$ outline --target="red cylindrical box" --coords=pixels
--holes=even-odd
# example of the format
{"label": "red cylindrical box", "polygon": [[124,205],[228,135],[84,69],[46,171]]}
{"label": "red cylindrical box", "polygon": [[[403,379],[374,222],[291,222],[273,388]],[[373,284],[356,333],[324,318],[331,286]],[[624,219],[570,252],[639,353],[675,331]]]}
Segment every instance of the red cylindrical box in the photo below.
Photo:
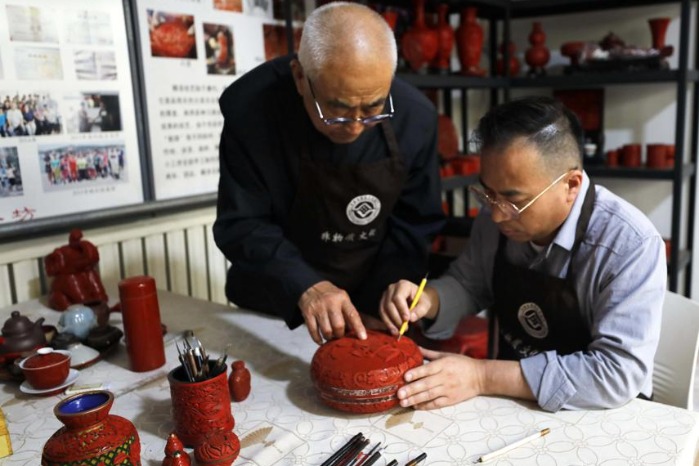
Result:
{"label": "red cylindrical box", "polygon": [[143,372],[155,369],[165,364],[164,344],[155,281],[151,276],[135,276],[123,280],[118,284],[127,351],[131,370],[137,372]]}

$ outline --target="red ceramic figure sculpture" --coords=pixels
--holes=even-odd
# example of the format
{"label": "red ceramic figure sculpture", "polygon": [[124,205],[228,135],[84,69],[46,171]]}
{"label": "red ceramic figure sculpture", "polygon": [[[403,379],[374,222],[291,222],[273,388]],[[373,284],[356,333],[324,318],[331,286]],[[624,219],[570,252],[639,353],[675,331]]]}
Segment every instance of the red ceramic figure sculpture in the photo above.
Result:
{"label": "red ceramic figure sculpture", "polygon": [[132,423],[123,417],[109,414],[114,400],[113,393],[106,391],[93,391],[78,394],[60,401],[54,408],[54,415],[65,425],[52,435],[43,447],[42,466],[61,466],[69,464],[102,465],[141,465],[140,456],[140,441],[138,433]]}
{"label": "red ceramic figure sculpture", "polygon": [[251,376],[249,371],[245,365],[244,361],[238,360],[231,364],[232,371],[228,380],[230,396],[233,401],[239,402],[245,400],[249,395],[251,388]]}
{"label": "red ceramic figure sculpture", "polygon": [[534,22],[532,30],[528,37],[531,47],[526,51],[525,58],[526,63],[530,66],[528,73],[531,76],[537,76],[546,74],[544,66],[547,64],[550,58],[550,53],[548,49],[544,44],[546,39],[546,35],[540,22]]}
{"label": "red ceramic figure sculpture", "polygon": [[474,7],[467,7],[462,9],[461,18],[461,22],[455,33],[455,37],[458,55],[461,66],[461,73],[465,75],[474,76],[484,76],[486,71],[479,67],[483,43],[483,29],[477,21],[477,9]]}
{"label": "red ceramic figure sculpture", "polygon": [[424,0],[414,0],[415,8],[415,17],[413,25],[404,33],[401,39],[401,47],[403,55],[412,70],[418,72],[424,72],[428,63],[434,59],[438,51],[438,38],[435,30],[426,26],[424,16]]}
{"label": "red ceramic figure sculpture", "polygon": [[74,228],[69,235],[69,244],[56,249],[44,259],[47,276],[53,277],[48,303],[51,308],[62,311],[72,304],[80,304],[92,301],[107,301],[108,298],[97,270],[97,265],[99,261],[99,253],[96,247],[88,241],[82,240],[82,231]]}
{"label": "red ceramic figure sculpture", "polygon": [[449,6],[443,3],[438,6],[438,22],[435,30],[438,38],[438,51],[432,63],[432,67],[439,73],[448,74],[450,67],[450,59],[454,44],[454,31],[450,25],[448,19],[448,14]]}
{"label": "red ceramic figure sculpture", "polygon": [[422,364],[423,358],[416,344],[409,338],[404,336],[399,339],[386,333],[370,330],[366,340],[360,340],[353,336],[347,336],[326,342],[314,354],[311,364],[311,377],[319,393],[321,401],[332,408],[353,413],[371,413],[383,411],[398,406],[397,390],[404,385],[403,375],[408,370]]}

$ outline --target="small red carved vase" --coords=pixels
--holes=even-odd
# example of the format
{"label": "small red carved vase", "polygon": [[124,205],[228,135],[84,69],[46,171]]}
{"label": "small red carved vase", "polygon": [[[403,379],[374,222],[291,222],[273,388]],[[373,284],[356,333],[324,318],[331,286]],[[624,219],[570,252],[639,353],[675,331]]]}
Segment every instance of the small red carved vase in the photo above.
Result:
{"label": "small red carved vase", "polygon": [[670,22],[670,18],[662,17],[657,18],[652,18],[648,20],[649,25],[651,30],[652,40],[652,46],[654,49],[659,50],[665,47],[665,38],[668,26]]}
{"label": "small red carved vase", "polygon": [[431,65],[438,73],[447,74],[450,69],[450,61],[451,55],[454,45],[455,35],[454,31],[450,25],[448,19],[449,5],[442,3],[438,7],[438,21],[435,29],[438,39],[438,51]]}
{"label": "small red carved vase", "polygon": [[[168,373],[168,380],[170,388],[175,433],[185,446],[194,448],[201,443],[210,432],[221,430],[230,431],[235,426],[231,408],[231,402],[225,370],[213,377],[199,382],[188,382],[183,366],[179,366]],[[210,374],[214,371],[215,361],[210,361]]]}
{"label": "small red carved vase", "polygon": [[403,35],[401,39],[401,49],[404,57],[413,71],[420,72],[424,72],[427,66],[435,57],[438,51],[438,37],[436,31],[425,24],[424,9],[424,0],[414,0],[415,10],[415,18],[413,24]]}
{"label": "small red carved vase", "polygon": [[323,403],[332,408],[353,413],[373,413],[387,410],[399,405],[396,394],[398,389],[405,384],[403,376],[406,371],[422,364],[423,359],[418,347],[410,338],[404,336],[399,339],[386,333],[369,330],[366,340],[360,340],[352,335],[326,342],[318,348],[311,361],[311,377]]}
{"label": "small red carved vase", "polygon": [[251,390],[251,375],[243,360],[236,360],[231,365],[232,372],[230,374],[228,381],[230,394],[233,401],[239,402],[244,400],[248,397]]}
{"label": "small red carved vase", "polygon": [[460,26],[456,29],[455,36],[458,56],[461,64],[461,73],[465,75],[474,76],[481,76],[485,75],[485,71],[480,66],[480,62],[483,44],[483,30],[477,20],[477,7],[467,7],[462,9]]}
{"label": "small red carved vase", "polygon": [[128,420],[120,416],[109,414],[114,400],[113,394],[108,391],[92,391],[78,394],[62,400],[54,408],[54,414],[64,425],[49,438],[43,448],[41,466],[63,466],[76,464],[97,465],[141,465],[139,436],[133,424]]}
{"label": "small red carved vase", "polygon": [[545,75],[545,70],[544,66],[548,63],[550,57],[550,53],[548,49],[544,44],[546,39],[546,35],[540,22],[534,22],[532,30],[528,37],[531,47],[525,52],[525,61],[530,67],[528,73],[530,76]]}
{"label": "small red carved vase", "polygon": [[516,56],[516,46],[514,42],[510,41],[507,45],[507,48],[506,48],[504,43],[499,46],[500,56],[497,61],[496,67],[498,75],[504,75],[505,70],[504,65],[504,55],[505,49],[507,49],[509,66],[508,71],[509,76],[516,76],[519,74],[521,65],[519,60]]}

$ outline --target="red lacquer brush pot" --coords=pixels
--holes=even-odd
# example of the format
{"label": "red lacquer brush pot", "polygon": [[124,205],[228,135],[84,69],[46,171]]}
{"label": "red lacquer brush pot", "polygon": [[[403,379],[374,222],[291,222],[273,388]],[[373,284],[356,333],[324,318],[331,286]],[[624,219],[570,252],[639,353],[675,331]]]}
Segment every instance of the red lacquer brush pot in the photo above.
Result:
{"label": "red lacquer brush pot", "polygon": [[405,384],[403,376],[406,371],[423,364],[423,358],[418,346],[409,338],[405,336],[399,339],[386,333],[368,330],[366,340],[360,340],[353,335],[329,341],[318,348],[311,362],[311,377],[323,403],[335,409],[353,413],[373,413],[387,410],[400,405],[396,395],[398,389]]}

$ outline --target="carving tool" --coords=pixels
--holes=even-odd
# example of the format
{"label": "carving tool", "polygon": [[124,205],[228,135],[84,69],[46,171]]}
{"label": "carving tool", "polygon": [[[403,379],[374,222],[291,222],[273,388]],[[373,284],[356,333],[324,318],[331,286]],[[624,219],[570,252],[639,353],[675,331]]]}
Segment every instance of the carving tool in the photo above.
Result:
{"label": "carving tool", "polygon": [[354,436],[324,462],[320,466],[331,466],[351,448],[359,441],[363,438],[363,434],[360,432]]}
{"label": "carving tool", "polygon": [[420,455],[406,463],[405,466],[416,466],[426,458],[427,454],[423,452]]}
{"label": "carving tool", "polygon": [[[426,284],[428,275],[426,275],[422,280],[414,297],[409,308],[411,312],[417,304]],[[409,320],[405,320],[401,326],[397,340],[401,340],[400,339],[407,329],[408,327]]]}
{"label": "carving tool", "polygon": [[516,448],[533,441],[548,434],[551,430],[549,428],[545,428],[539,432],[524,438],[493,452],[483,455],[473,464],[482,463],[490,460],[496,457],[504,454]]}

